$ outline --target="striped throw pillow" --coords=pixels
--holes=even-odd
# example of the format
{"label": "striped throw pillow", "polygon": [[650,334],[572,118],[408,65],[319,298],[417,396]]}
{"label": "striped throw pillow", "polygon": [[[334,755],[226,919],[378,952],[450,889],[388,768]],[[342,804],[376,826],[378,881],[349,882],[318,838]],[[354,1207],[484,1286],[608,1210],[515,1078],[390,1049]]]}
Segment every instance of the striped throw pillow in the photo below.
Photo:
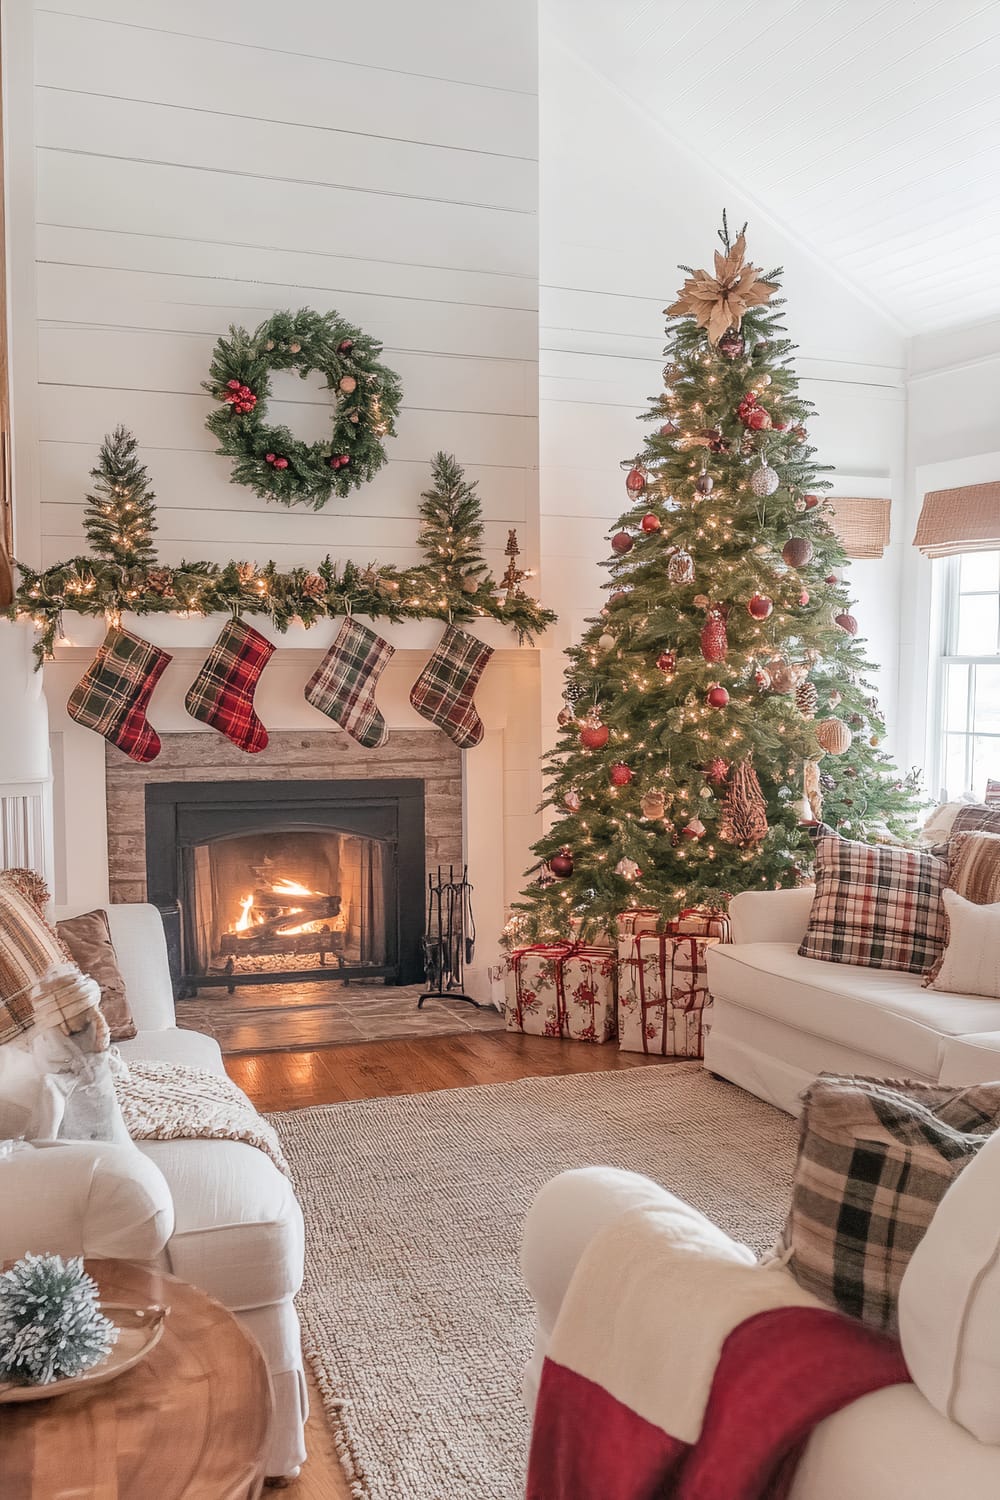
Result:
{"label": "striped throw pillow", "polygon": [[[948,845],[948,869],[945,885],[975,905],[992,905],[1000,902],[1000,832],[961,832],[952,835]],[[943,949],[925,976],[923,983],[927,987],[938,977],[944,957]],[[946,911],[945,920],[945,946],[950,941],[950,928]]]}
{"label": "striped throw pillow", "polygon": [[1000,1123],[1000,1082],[959,1088],[822,1075],[803,1095],[798,1156],[785,1232],[774,1251],[785,1259],[797,1282],[827,1304],[884,1331],[896,1328],[898,1291],[909,1259],[923,1236],[945,1191]]}
{"label": "striped throw pillow", "polygon": [[945,920],[941,893],[947,868],[944,861],[932,855],[894,846],[861,844],[824,832],[816,841],[816,890],[807,930],[798,951],[801,956],[833,962],[923,974],[944,950]]}

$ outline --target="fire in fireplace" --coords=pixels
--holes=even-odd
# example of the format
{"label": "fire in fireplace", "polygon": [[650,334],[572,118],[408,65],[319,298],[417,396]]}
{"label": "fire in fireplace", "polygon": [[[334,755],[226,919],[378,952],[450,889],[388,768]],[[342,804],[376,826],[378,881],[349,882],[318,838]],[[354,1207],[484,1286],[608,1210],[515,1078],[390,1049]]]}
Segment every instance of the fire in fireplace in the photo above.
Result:
{"label": "fire in fireplace", "polygon": [[180,992],[196,993],[199,987],[223,985],[232,993],[237,986],[311,979],[381,978],[388,982],[412,982],[420,977],[420,929],[424,855],[422,782],[224,783],[151,784],[147,788],[147,868],[150,896],[162,909],[179,911]]}

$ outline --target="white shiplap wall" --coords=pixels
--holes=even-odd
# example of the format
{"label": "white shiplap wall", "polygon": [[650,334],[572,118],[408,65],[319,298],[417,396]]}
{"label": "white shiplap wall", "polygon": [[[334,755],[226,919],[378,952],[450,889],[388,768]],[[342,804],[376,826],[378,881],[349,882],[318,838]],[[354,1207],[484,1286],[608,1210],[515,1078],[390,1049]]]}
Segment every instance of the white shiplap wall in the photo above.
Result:
{"label": "white shiplap wall", "polygon": [[881,562],[853,564],[851,582],[858,599],[861,625],[880,670],[881,702],[893,723],[898,669],[898,621],[905,422],[903,340],[895,330],[719,177],[668,137],[651,117],[575,55],[566,29],[564,7],[554,6],[542,34],[541,91],[540,395],[542,546],[550,603],[561,616],[543,646],[543,734],[552,734],[564,662],[561,653],[599,608],[610,527],[627,503],[619,460],[639,450],[647,429],[635,420],[662,385],[663,311],[683,279],[677,263],[708,264],[723,206],[733,225],[747,217],[750,258],[766,267],[783,264],[789,334],[799,345],[798,367],[805,393],[819,408],[809,430],[839,492],[893,497],[893,543]]}
{"label": "white shiplap wall", "polygon": [[[120,421],[135,430],[158,495],[160,551],[164,559],[254,557],[291,565],[331,555],[406,564],[416,560],[417,507],[430,456],[438,447],[454,451],[481,486],[490,562],[500,569],[507,526],[517,526],[533,562],[537,552],[537,116],[535,0],[471,9],[455,0],[359,7],[308,0],[152,4],[152,0],[65,0],[58,8],[34,7],[38,383],[37,398],[38,553],[49,563],[79,546],[88,472],[102,436]],[[278,308],[303,306],[338,311],[384,341],[386,361],[403,377],[404,409],[388,465],[373,483],[319,512],[286,511],[232,485],[203,422],[211,404],[201,389],[215,340],[233,322],[251,327]],[[309,439],[328,430],[328,406],[318,380],[276,376],[272,415]]]}

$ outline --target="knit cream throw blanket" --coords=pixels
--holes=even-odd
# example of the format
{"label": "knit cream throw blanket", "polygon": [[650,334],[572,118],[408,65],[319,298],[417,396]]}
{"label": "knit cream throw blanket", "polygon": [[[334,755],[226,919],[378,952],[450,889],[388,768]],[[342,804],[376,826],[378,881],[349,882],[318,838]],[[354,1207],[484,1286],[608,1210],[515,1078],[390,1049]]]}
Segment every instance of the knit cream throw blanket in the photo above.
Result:
{"label": "knit cream throw blanket", "polygon": [[224,1139],[243,1142],[264,1152],[290,1181],[291,1172],[274,1129],[257,1113],[247,1096],[227,1076],[180,1064],[130,1059],[125,1072],[114,1081],[126,1128],[133,1140]]}

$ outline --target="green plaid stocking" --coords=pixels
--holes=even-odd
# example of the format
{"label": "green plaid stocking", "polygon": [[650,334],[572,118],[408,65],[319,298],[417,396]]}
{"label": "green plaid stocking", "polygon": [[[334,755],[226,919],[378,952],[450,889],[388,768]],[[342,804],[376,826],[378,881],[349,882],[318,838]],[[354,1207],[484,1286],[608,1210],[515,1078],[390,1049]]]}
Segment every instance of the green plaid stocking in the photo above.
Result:
{"label": "green plaid stocking", "polygon": [[375,690],[379,677],[396,649],[372,631],[349,616],[344,622],[335,641],[305,688],[306,700],[343,728],[360,744],[368,748],[378,748],[388,741],[388,729],[375,701]]}
{"label": "green plaid stocking", "polygon": [[485,730],[473,701],[473,696],[483,671],[494,650],[455,625],[449,625],[436,650],[411,690],[410,701],[417,712],[443,730],[462,749],[472,748],[481,742]]}
{"label": "green plaid stocking", "polygon": [[166,652],[119,627],[111,627],[95,659],[69,699],[68,714],[78,723],[100,734],[138,763],[149,763],[160,754],[161,740],[146,719],[146,710],[157,682],[171,658]]}

